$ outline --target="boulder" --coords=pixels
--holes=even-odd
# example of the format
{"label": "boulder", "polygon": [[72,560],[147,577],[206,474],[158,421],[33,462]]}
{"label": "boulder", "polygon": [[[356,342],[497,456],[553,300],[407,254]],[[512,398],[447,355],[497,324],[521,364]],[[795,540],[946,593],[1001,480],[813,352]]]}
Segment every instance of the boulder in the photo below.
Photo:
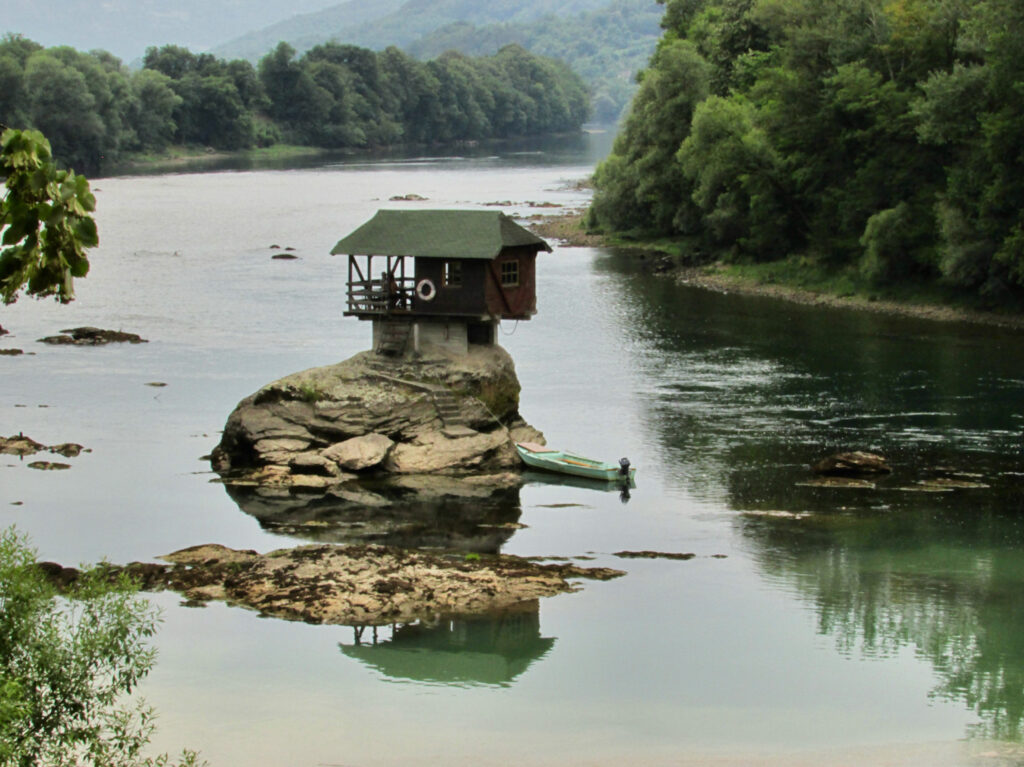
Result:
{"label": "boulder", "polygon": [[387,471],[400,474],[434,473],[455,468],[476,468],[487,464],[489,468],[509,468],[519,463],[518,455],[504,430],[450,438],[442,432],[428,432],[412,442],[399,444],[394,447],[385,464]]}
{"label": "boulder", "polygon": [[377,433],[373,433],[360,437],[355,437],[333,445],[323,450],[320,454],[323,458],[333,462],[345,469],[353,471],[360,471],[377,466],[383,461],[392,447],[395,443],[387,436]]}
{"label": "boulder", "polygon": [[229,417],[221,441],[210,456],[215,471],[235,482],[241,473],[245,482],[305,488],[349,480],[348,472],[385,472],[395,474],[452,473],[494,473],[520,466],[514,441],[543,441],[543,435],[524,422],[517,411],[520,387],[510,355],[499,346],[472,346],[466,355],[433,350],[421,358],[391,358],[364,351],[341,363],[300,372],[271,383],[240,402]]}
{"label": "boulder", "polygon": [[293,474],[315,475],[325,477],[340,477],[342,473],[337,463],[318,455],[307,453],[300,453],[291,459],[289,466]]}

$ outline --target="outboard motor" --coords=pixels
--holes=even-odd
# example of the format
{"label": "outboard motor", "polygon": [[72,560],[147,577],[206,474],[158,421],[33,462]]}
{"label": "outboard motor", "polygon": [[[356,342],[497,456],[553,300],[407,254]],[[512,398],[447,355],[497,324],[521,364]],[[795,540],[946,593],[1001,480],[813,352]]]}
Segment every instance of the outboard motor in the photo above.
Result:
{"label": "outboard motor", "polygon": [[628,458],[624,457],[620,459],[619,464],[620,465],[619,474],[627,479],[629,476],[630,462]]}

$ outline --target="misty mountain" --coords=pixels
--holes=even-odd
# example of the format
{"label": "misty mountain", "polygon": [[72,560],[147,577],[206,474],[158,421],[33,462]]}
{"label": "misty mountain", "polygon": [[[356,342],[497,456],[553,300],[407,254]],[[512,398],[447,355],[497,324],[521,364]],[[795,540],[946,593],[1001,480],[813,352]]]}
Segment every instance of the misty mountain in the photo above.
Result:
{"label": "misty mountain", "polygon": [[[107,50],[128,63],[141,58],[147,47],[174,44],[200,52],[252,29],[259,29],[296,14],[314,11],[337,3],[330,0],[290,0],[287,4],[276,0],[48,0],[44,3],[34,0],[3,0],[0,16],[0,34],[20,34],[45,46],[68,45],[80,50]],[[387,4],[379,0],[354,0],[347,5],[373,9]]]}
{"label": "misty mountain", "polygon": [[608,4],[609,0],[491,0],[377,0],[372,10],[362,2],[352,0],[314,13],[305,14],[284,21],[269,28],[250,33],[214,48],[213,53],[226,59],[241,58],[256,61],[284,39],[301,53],[321,43],[331,40],[379,50],[391,45],[403,47],[443,26],[459,22],[480,26],[498,23],[528,23],[545,16],[565,17],[596,9]]}
{"label": "misty mountain", "polygon": [[330,40],[379,50],[395,44],[421,60],[432,59],[451,49],[473,56],[492,55],[505,45],[516,43],[535,54],[560,58],[581,75],[591,88],[595,117],[602,122],[614,121],[635,90],[635,74],[645,66],[661,33],[660,20],[665,8],[655,0],[494,0],[482,3],[477,0],[381,0],[372,7],[353,1],[291,18],[264,29],[252,32],[212,50],[224,59],[243,58],[255,62],[284,40],[301,53]]}
{"label": "misty mountain", "polygon": [[245,59],[255,63],[282,41],[287,41],[301,53],[329,39],[360,44],[358,40],[363,28],[376,20],[391,16],[402,7],[406,0],[375,0],[369,3],[364,0],[351,0],[313,12],[292,15],[285,19],[264,28],[256,29],[215,47],[211,52],[224,59]]}
{"label": "misty mountain", "polygon": [[530,22],[504,22],[479,26],[466,22],[459,22],[441,27],[406,46],[407,52],[419,59],[432,59],[449,50],[457,50],[469,56],[491,55],[505,45],[516,43],[532,53],[563,60],[588,83],[591,89],[594,118],[599,122],[613,122],[636,90],[635,74],[647,64],[662,31],[659,25],[665,8],[655,0],[615,0],[602,8],[560,18],[546,16]]}

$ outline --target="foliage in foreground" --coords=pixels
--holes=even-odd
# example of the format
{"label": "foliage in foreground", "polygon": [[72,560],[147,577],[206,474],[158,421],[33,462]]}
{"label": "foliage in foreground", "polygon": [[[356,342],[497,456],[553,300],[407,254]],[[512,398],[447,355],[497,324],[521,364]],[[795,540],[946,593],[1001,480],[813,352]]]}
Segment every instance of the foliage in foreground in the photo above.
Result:
{"label": "foliage in foreground", "polygon": [[54,296],[61,304],[74,300],[73,278],[85,276],[90,269],[85,250],[98,244],[97,227],[91,215],[96,206],[87,179],[69,170],[58,170],[54,162],[49,141],[38,131],[8,130],[0,132],[0,178],[5,178],[4,193],[0,201],[0,299],[5,304],[14,303],[23,288],[28,295],[38,297]]}
{"label": "foliage in foreground", "polygon": [[[22,536],[11,527],[0,534],[0,765],[7,767],[151,767],[170,764],[167,755],[152,758],[141,755],[154,729],[154,712],[141,701],[131,704],[124,700],[152,668],[156,654],[147,644],[156,631],[157,619],[153,606],[138,596],[134,585],[123,578],[112,582],[99,567],[84,572],[74,586],[60,597],[36,565],[35,555]],[[197,765],[196,754],[185,752],[179,765]]]}
{"label": "foliage in foreground", "polygon": [[940,282],[993,304],[1020,304],[1024,296],[1024,12],[1017,0],[743,0],[665,0],[664,33],[610,157],[598,168],[588,225],[599,230],[674,237],[687,243],[691,261],[769,262],[793,254],[805,254],[836,270],[849,270],[878,285],[901,281]]}

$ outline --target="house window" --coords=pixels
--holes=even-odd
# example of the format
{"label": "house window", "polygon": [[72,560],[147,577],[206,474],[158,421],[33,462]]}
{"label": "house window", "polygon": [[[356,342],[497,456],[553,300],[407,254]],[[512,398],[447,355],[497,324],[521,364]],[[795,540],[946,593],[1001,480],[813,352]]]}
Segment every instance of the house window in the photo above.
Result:
{"label": "house window", "polygon": [[501,263],[500,277],[502,286],[518,286],[520,278],[519,271],[519,260],[506,261]]}
{"label": "house window", "polygon": [[447,287],[457,288],[462,286],[462,263],[459,261],[444,261],[443,285]]}

